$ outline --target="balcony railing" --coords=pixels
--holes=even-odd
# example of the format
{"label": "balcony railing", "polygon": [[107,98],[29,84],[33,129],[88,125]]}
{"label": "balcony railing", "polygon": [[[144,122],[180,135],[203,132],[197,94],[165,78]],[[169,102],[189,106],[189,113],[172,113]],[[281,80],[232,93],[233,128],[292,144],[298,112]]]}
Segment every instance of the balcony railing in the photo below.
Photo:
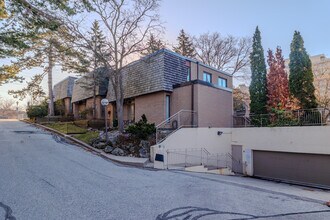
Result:
{"label": "balcony railing", "polygon": [[261,114],[252,114],[248,117],[244,116],[233,116],[233,123],[234,127],[270,127],[293,126],[322,126],[330,124],[330,113],[329,109],[323,108],[318,108],[314,109],[303,109],[287,111],[278,111],[277,113]]}
{"label": "balcony railing", "polygon": [[170,117],[158,125],[156,127],[156,142],[159,143],[162,141],[167,137],[173,133],[181,128],[188,127],[196,127],[198,126],[197,121],[198,121],[197,116],[197,112],[189,110],[180,110],[180,111]]}

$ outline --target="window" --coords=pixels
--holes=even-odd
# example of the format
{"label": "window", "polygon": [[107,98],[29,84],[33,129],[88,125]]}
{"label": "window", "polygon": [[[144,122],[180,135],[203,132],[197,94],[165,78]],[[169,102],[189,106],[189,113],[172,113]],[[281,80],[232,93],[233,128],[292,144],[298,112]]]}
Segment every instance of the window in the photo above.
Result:
{"label": "window", "polygon": [[226,89],[227,85],[227,79],[226,79],[219,77],[218,80],[218,86],[221,87],[225,87]]}
{"label": "window", "polygon": [[190,81],[191,79],[191,69],[189,66],[187,69],[187,81]]}
{"label": "window", "polygon": [[166,104],[165,108],[167,109],[165,109],[166,115],[166,119],[169,119],[170,117],[170,96],[168,95],[166,95]]}
{"label": "window", "polygon": [[212,83],[212,75],[208,73],[204,72],[203,75],[203,81],[207,82]]}

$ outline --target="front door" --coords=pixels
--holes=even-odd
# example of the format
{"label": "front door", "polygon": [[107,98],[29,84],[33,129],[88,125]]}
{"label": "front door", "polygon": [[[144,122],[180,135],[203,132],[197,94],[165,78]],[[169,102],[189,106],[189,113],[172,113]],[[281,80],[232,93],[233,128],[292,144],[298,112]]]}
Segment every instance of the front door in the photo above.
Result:
{"label": "front door", "polygon": [[240,145],[232,145],[232,170],[233,172],[243,174],[242,152],[242,146]]}

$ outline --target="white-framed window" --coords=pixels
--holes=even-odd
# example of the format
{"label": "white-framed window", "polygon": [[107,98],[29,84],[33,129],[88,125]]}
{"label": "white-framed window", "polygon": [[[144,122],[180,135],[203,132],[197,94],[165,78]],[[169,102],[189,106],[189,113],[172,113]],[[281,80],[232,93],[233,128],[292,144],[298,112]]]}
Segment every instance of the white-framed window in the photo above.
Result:
{"label": "white-framed window", "polygon": [[203,75],[203,81],[207,82],[212,83],[212,75],[210,73],[204,72]]}
{"label": "white-framed window", "polygon": [[221,87],[227,88],[227,79],[226,79],[219,77],[218,78],[218,86]]}

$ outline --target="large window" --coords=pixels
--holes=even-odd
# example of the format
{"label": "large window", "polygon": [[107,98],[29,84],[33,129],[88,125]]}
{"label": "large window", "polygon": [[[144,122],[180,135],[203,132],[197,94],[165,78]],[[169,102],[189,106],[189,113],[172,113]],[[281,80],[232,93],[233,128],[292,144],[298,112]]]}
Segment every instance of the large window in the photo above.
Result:
{"label": "large window", "polygon": [[166,115],[166,119],[170,118],[170,95],[166,95],[166,104],[165,108],[167,109],[165,109]]}
{"label": "large window", "polygon": [[212,83],[212,75],[209,73],[204,72],[203,75],[203,81],[207,82]]}
{"label": "large window", "polygon": [[219,87],[223,87],[226,88],[227,86],[227,79],[226,79],[219,77],[218,80],[218,85]]}

